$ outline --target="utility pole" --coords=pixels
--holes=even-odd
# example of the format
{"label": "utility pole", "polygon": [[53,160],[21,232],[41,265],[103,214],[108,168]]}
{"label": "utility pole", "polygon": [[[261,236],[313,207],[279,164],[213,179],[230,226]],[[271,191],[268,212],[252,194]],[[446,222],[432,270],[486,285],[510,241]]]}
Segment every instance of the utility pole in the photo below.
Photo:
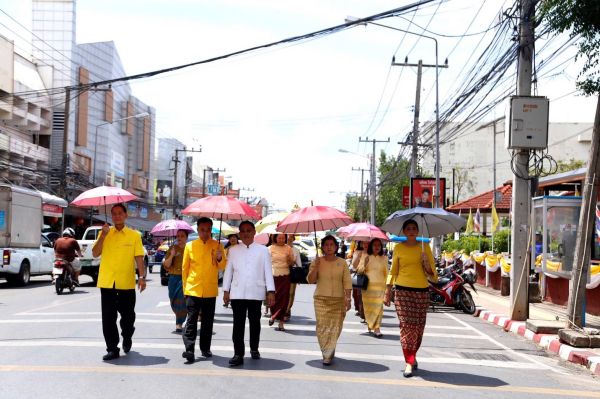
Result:
{"label": "utility pole", "polygon": [[[510,316],[511,320],[525,321],[528,317],[528,297],[529,273],[528,240],[530,236],[528,229],[530,222],[530,194],[528,174],[529,149],[518,149],[514,155],[516,159],[514,164],[512,208],[513,215],[512,232],[512,256],[510,298],[511,305],[510,310]],[[519,48],[517,96],[531,96],[532,64],[534,49],[534,20],[536,0],[520,0]]]}
{"label": "utility pole", "polygon": [[[175,219],[176,211],[178,204],[178,195],[177,191],[178,185],[178,165],[181,161],[179,159],[179,152],[186,153],[198,153],[203,152],[201,148],[197,150],[193,148],[189,150],[185,147],[182,149],[175,149],[175,154],[172,160],[175,164],[174,169],[174,173],[172,195],[173,216]],[[187,187],[186,190],[187,193]]]}
{"label": "utility pole", "polygon": [[359,136],[359,142],[362,143],[371,142],[373,147],[372,153],[371,164],[371,174],[370,179],[371,183],[370,188],[370,196],[371,194],[370,203],[370,223],[375,226],[376,198],[376,143],[390,143],[390,137],[386,140],[381,140],[371,139],[370,141],[367,136],[364,140]]}
{"label": "utility pole", "polygon": [[352,171],[360,171],[361,173],[361,186],[360,201],[359,205],[360,213],[360,219],[361,221],[365,221],[364,197],[364,172],[369,170],[368,169],[358,168],[356,168],[352,167]]}

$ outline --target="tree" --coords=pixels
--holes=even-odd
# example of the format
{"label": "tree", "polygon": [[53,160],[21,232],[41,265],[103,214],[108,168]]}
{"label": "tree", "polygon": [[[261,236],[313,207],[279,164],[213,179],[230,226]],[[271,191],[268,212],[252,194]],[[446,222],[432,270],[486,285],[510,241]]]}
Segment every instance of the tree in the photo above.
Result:
{"label": "tree", "polygon": [[403,186],[409,186],[410,182],[409,172],[410,170],[410,164],[409,160],[403,158],[397,159],[394,157],[386,155],[385,151],[381,151],[378,170],[380,178],[380,184],[378,188],[378,193],[376,207],[376,224],[381,225],[390,214],[402,208]]}
{"label": "tree", "polygon": [[348,193],[346,196],[346,205],[345,210],[346,214],[352,218],[355,222],[360,220],[360,195],[353,193]]}
{"label": "tree", "polygon": [[561,160],[557,161],[557,173],[561,173],[579,169],[585,166],[585,161],[581,160],[576,160],[572,158],[568,161],[563,161]]}
{"label": "tree", "polygon": [[541,9],[541,15],[547,22],[551,31],[558,33],[569,32],[570,36],[577,39],[578,51],[577,58],[585,57],[585,61],[582,71],[578,74],[577,88],[586,95],[598,95],[595,119],[584,186],[571,279],[569,296],[568,313],[570,323],[578,327],[582,327],[583,300],[586,292],[586,279],[590,255],[589,240],[593,230],[598,189],[596,176],[600,176],[600,163],[598,153],[600,149],[600,2],[596,0],[544,0]]}
{"label": "tree", "polygon": [[465,169],[459,168],[455,168],[454,184],[456,191],[456,195],[455,202],[460,202],[460,196],[464,189],[467,195],[474,194],[475,190],[474,189],[473,177],[472,179],[469,175],[469,171]]}

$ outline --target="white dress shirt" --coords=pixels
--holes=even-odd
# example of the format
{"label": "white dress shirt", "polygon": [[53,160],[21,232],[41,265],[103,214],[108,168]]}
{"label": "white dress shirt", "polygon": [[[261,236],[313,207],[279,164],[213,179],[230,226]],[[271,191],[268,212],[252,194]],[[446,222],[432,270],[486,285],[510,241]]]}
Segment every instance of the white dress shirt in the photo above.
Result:
{"label": "white dress shirt", "polygon": [[253,242],[249,247],[240,242],[239,244],[230,248],[227,260],[227,264],[223,280],[223,291],[229,291],[231,300],[238,299],[264,300],[267,291],[275,291],[275,286],[272,271],[271,256],[267,247]]}

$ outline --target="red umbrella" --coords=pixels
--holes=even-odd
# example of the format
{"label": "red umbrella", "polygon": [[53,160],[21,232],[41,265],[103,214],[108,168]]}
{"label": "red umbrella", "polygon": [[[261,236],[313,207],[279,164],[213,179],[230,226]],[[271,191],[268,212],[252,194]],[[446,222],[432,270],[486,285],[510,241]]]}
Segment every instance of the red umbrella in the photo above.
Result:
{"label": "red umbrella", "polygon": [[118,187],[106,186],[101,186],[88,190],[82,193],[70,203],[81,207],[94,207],[105,206],[106,221],[108,221],[106,206],[110,204],[122,203],[138,199],[137,197],[126,190]]}
{"label": "red umbrella", "polygon": [[338,230],[338,234],[342,230],[340,234],[342,237],[347,238],[352,240],[363,241],[369,241],[375,238],[385,241],[389,241],[389,239],[385,232],[378,227],[368,223],[354,223]]}
{"label": "red umbrella", "polygon": [[[260,217],[253,208],[246,203],[235,198],[227,196],[208,196],[195,201],[184,209],[182,213],[186,215],[201,217],[218,218],[221,222],[224,220],[259,220]],[[219,228],[219,239],[220,241],[221,228]]]}
{"label": "red umbrella", "polygon": [[277,226],[277,231],[283,233],[289,234],[294,233],[306,233],[315,232],[315,245],[317,245],[316,232],[337,229],[340,227],[346,226],[352,223],[352,219],[345,213],[334,208],[325,206],[308,206],[292,213],[279,222]]}

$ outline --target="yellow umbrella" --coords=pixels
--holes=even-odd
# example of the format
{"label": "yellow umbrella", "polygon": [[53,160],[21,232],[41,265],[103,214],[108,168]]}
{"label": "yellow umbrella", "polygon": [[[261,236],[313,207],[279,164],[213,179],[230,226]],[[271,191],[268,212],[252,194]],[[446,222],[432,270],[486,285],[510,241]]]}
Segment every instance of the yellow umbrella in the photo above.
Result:
{"label": "yellow umbrella", "polygon": [[230,234],[235,234],[239,233],[239,228],[230,225],[224,221],[220,221],[215,219],[211,219],[213,220],[213,226],[215,226],[218,230],[220,226],[221,232],[221,234],[226,236]]}
{"label": "yellow umbrella", "polygon": [[255,224],[257,234],[258,233],[261,233],[266,227],[271,226],[275,226],[282,220],[290,214],[289,212],[279,212],[277,213],[269,214]]}

